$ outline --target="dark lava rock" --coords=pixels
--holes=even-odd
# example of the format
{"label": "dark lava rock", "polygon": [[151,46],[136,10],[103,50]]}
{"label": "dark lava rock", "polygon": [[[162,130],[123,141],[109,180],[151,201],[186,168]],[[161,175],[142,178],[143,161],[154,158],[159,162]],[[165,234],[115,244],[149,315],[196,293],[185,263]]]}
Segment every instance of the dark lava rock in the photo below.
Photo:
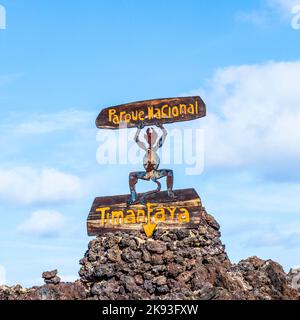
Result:
{"label": "dark lava rock", "polygon": [[54,269],[56,270],[43,272],[42,277],[43,279],[48,280],[49,280],[57,276],[58,272],[58,270]]}
{"label": "dark lava rock", "polygon": [[166,251],[167,251],[167,247],[166,243],[162,242],[163,241],[148,240],[147,244],[147,248],[149,252],[153,253],[162,254]]}
{"label": "dark lava rock", "polygon": [[57,276],[58,271],[56,270],[51,271],[43,272],[42,277],[43,278],[45,283],[48,284],[52,284],[56,285],[60,283],[61,280],[60,277]]}

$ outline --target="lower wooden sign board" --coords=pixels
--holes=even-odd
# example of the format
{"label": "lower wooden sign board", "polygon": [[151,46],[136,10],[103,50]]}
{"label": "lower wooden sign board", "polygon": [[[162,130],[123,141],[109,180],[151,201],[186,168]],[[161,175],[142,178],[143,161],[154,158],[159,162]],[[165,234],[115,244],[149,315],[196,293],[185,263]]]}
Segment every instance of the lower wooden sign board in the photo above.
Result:
{"label": "lower wooden sign board", "polygon": [[96,236],[104,233],[104,232],[125,231],[135,230],[140,231],[144,231],[149,238],[156,228],[163,230],[170,229],[189,229],[198,227],[201,219],[201,211],[202,207],[200,197],[194,189],[185,189],[183,190],[175,190],[176,199],[169,198],[166,191],[155,194],[155,198],[147,200],[146,204],[135,204],[127,206],[128,195],[124,195],[103,197],[99,197],[95,199],[87,219],[87,228],[89,236]]}

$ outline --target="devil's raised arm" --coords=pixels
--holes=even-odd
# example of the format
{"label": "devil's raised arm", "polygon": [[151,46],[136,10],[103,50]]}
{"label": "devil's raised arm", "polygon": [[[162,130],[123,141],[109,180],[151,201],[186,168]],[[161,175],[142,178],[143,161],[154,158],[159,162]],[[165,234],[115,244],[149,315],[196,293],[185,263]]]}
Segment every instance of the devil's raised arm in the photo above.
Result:
{"label": "devil's raised arm", "polygon": [[163,125],[157,125],[162,131],[163,133],[159,140],[157,145],[157,149],[162,147],[164,143],[168,133],[167,134],[167,130],[166,130]]}
{"label": "devil's raised arm", "polygon": [[140,141],[139,137],[141,130],[141,128],[138,128],[134,138],[134,140],[140,148],[146,151],[147,150],[145,144],[141,141]]}

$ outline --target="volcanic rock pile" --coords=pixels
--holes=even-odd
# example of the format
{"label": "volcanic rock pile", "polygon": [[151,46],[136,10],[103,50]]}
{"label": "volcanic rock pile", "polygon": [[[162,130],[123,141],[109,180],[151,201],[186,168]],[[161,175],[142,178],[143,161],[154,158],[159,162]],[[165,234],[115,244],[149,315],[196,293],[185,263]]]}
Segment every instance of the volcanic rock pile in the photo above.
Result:
{"label": "volcanic rock pile", "polygon": [[152,238],[148,239],[143,233],[137,232],[126,233],[122,232],[105,234],[96,238],[90,242],[84,258],[80,260],[81,268],[79,272],[80,279],[73,283],[61,283],[56,270],[43,274],[46,285],[25,290],[19,286],[11,287],[0,287],[0,299],[89,299],[93,300],[164,299],[240,299],[244,300],[257,299],[263,300],[280,299],[300,299],[300,291],[294,289],[300,275],[300,270],[292,270],[288,276],[279,264],[270,260],[265,261],[255,257],[243,260],[237,264],[232,264],[228,258],[220,238],[220,226],[211,215],[207,214],[204,207],[201,213],[202,217],[199,228],[190,230],[156,231]]}
{"label": "volcanic rock pile", "polygon": [[88,289],[91,298],[96,299],[232,299],[295,299],[299,298],[298,292],[292,288],[287,276],[280,265],[270,260],[264,261],[255,257],[244,260],[236,265],[231,264],[225,251],[225,247],[220,240],[220,227],[213,217],[203,209],[201,223],[197,229],[189,230],[185,229],[174,231],[155,231],[153,239],[149,239],[140,233],[125,233],[107,234],[91,241],[86,256],[79,262],[83,265],[79,273],[82,281]]}

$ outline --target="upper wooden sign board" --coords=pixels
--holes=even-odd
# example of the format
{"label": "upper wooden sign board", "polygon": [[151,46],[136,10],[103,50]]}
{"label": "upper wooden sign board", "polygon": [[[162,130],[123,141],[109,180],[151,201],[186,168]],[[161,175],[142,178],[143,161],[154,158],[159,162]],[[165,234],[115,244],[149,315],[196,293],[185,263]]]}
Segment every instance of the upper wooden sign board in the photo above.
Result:
{"label": "upper wooden sign board", "polygon": [[114,129],[138,127],[142,123],[146,126],[150,126],[158,124],[166,124],[170,123],[188,121],[200,118],[206,116],[206,108],[205,104],[201,98],[197,96],[193,97],[182,97],[166,99],[147,100],[138,102],[129,103],[103,109],[96,120],[96,126],[100,129]]}

